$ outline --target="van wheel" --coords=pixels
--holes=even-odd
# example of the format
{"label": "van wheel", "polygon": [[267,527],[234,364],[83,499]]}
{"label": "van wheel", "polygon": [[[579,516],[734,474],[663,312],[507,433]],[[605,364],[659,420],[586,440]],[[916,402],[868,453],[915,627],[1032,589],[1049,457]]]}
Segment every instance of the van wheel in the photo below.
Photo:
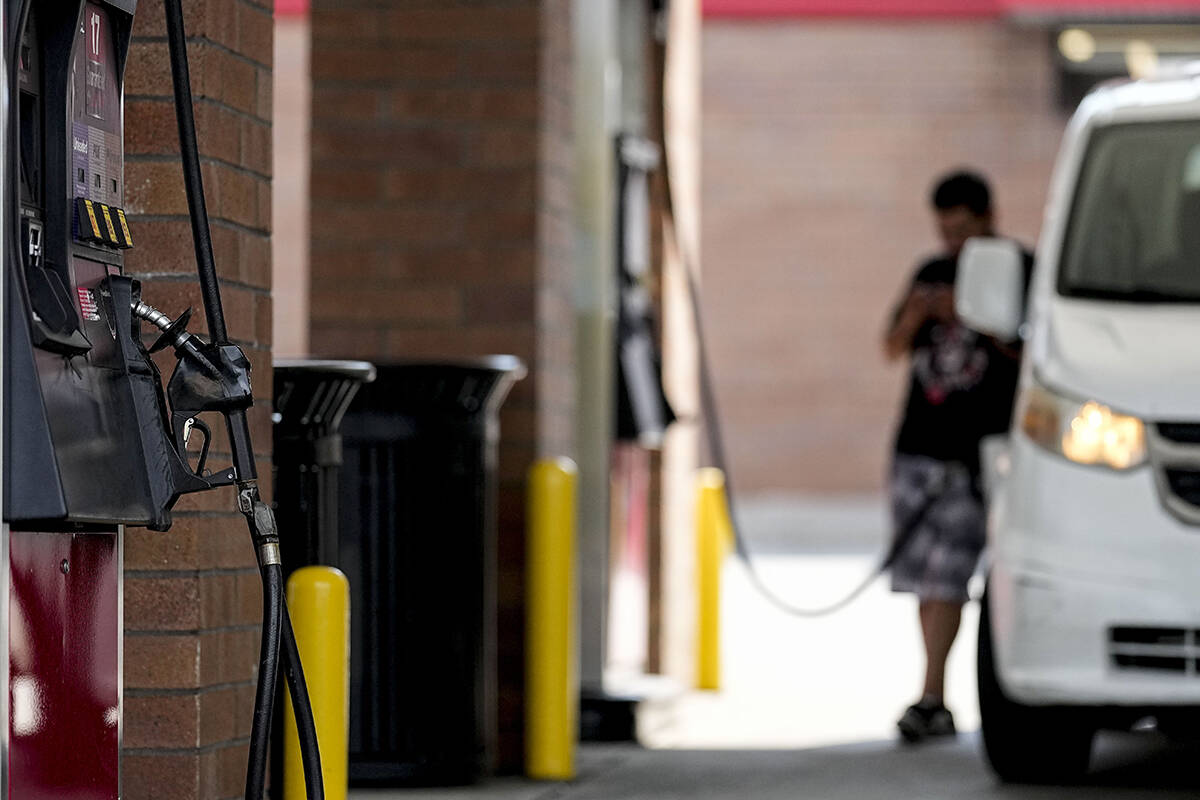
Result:
{"label": "van wheel", "polygon": [[987,760],[998,777],[1005,782],[1041,784],[1067,784],[1080,782],[1087,770],[1095,727],[1087,718],[1086,710],[1022,705],[1005,696],[997,678],[992,649],[989,602],[986,592],[981,602],[977,655],[977,675],[983,745]]}

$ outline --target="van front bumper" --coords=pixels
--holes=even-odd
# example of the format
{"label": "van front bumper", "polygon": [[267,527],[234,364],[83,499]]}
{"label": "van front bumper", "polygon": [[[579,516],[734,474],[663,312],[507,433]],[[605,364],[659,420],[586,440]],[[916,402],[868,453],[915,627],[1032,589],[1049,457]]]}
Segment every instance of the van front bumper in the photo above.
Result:
{"label": "van front bumper", "polygon": [[1080,466],[1042,450],[1017,433],[1012,439],[1011,470],[995,502],[989,522],[990,547],[989,598],[996,671],[1007,696],[1030,705],[1072,705],[1163,706],[1200,704],[1200,527],[1186,526],[1163,508],[1150,466],[1121,473]]}

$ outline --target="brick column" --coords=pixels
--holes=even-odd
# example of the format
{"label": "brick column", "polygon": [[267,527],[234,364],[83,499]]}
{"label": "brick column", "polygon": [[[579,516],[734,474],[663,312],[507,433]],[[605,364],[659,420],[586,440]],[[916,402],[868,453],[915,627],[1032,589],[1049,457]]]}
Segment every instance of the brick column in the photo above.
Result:
{"label": "brick column", "polygon": [[[232,489],[183,498],[169,533],[127,529],[125,553],[125,687],[123,795],[127,800],[214,800],[241,796],[257,666],[261,595],[255,561],[243,520],[235,513]],[[270,497],[270,356],[271,72],[273,37],[271,0],[209,0],[184,3],[206,193],[230,336],[251,356],[257,404],[251,418],[264,495]],[[205,333],[180,166],[161,0],[141,0],[138,9],[126,83],[126,205],[137,246],[127,257],[128,272],[143,280],[146,300],[174,317],[189,305],[197,307],[192,330]],[[209,460],[216,466],[230,461],[221,421],[213,420],[216,450]],[[159,363],[168,376],[174,360],[168,351]]]}
{"label": "brick column", "polygon": [[574,394],[571,295],[570,4],[564,0],[451,0],[436,4],[406,0],[365,3],[314,0],[312,16],[312,351],[315,355],[360,357],[374,360],[463,357],[499,353],[515,353],[530,367],[529,377],[517,386],[503,409],[500,461],[500,682],[501,769],[518,769],[521,762],[524,475],[538,455],[571,455]]}

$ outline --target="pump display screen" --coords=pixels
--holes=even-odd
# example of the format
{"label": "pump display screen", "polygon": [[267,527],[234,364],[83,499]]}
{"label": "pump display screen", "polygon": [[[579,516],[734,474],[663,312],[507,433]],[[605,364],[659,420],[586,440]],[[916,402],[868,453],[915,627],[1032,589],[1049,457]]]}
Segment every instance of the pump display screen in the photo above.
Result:
{"label": "pump display screen", "polygon": [[85,7],[79,31],[73,72],[72,147],[71,153],[73,186],[70,195],[114,206],[121,206],[122,150],[120,98],[109,11],[89,2]]}
{"label": "pump display screen", "polygon": [[87,57],[85,63],[86,96],[85,107],[87,116],[102,120],[107,117],[106,86],[112,82],[106,81],[105,69],[106,61],[106,51],[105,40],[106,34],[104,17],[96,7],[88,5],[85,18],[84,31],[87,44],[86,49]]}

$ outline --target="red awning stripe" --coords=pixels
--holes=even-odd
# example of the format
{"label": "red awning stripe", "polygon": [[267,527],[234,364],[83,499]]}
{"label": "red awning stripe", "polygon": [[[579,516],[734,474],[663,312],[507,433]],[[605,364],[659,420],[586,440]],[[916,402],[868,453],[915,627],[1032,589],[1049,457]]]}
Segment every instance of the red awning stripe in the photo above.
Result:
{"label": "red awning stripe", "polygon": [[774,17],[797,16],[848,17],[983,17],[1015,14],[1060,15],[1117,14],[1146,17],[1157,15],[1200,14],[1200,0],[703,0],[704,15],[710,17]]}
{"label": "red awning stripe", "polygon": [[704,15],[708,17],[762,17],[817,16],[873,17],[904,16],[994,16],[1000,13],[997,0],[703,0]]}
{"label": "red awning stripe", "polygon": [[309,0],[275,0],[275,14],[278,16],[293,16],[308,15],[310,8],[310,4]]}

